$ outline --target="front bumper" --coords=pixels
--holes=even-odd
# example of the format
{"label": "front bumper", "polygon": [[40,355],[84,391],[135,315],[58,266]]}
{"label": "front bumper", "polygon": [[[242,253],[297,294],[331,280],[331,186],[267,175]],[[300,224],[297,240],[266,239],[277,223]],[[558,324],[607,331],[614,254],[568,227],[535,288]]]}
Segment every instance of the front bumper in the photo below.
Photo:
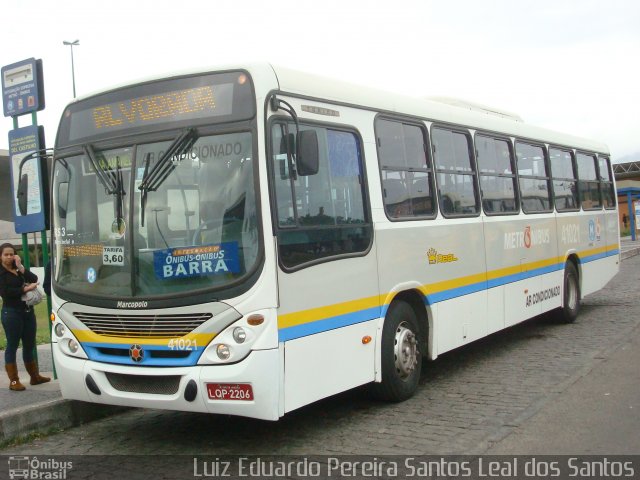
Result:
{"label": "front bumper", "polygon": [[[60,381],[61,391],[64,398],[112,405],[235,415],[275,421],[279,418],[280,369],[278,349],[252,351],[249,356],[237,363],[225,365],[203,365],[184,367],[142,367],[102,363],[71,357],[63,353],[58,344],[54,342],[53,351],[56,369]],[[213,400],[209,398],[206,383],[250,383],[253,390],[253,400]],[[197,388],[193,396],[193,385]]]}

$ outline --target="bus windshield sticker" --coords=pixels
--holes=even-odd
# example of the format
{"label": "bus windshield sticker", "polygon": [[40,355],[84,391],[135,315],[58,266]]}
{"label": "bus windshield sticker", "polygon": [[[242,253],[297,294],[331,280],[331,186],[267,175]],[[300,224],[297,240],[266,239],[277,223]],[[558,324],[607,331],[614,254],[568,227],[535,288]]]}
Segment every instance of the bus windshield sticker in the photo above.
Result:
{"label": "bus windshield sticker", "polygon": [[73,245],[65,245],[63,252],[64,257],[74,257],[95,256],[99,256],[103,254],[103,244],[75,244]]}
{"label": "bus windshield sticker", "polygon": [[240,273],[240,267],[237,242],[225,242],[220,244],[212,245],[172,248],[154,252],[154,268],[156,277],[163,280],[181,278],[194,277],[230,273]]}
{"label": "bus windshield sticker", "polygon": [[109,247],[105,246],[103,249],[103,255],[102,253],[103,261],[103,265],[109,265],[124,266],[124,247],[122,246]]}
{"label": "bus windshield sticker", "polygon": [[87,270],[86,274],[86,278],[88,282],[92,284],[96,282],[97,277],[97,273],[95,269],[93,267],[89,267]]}

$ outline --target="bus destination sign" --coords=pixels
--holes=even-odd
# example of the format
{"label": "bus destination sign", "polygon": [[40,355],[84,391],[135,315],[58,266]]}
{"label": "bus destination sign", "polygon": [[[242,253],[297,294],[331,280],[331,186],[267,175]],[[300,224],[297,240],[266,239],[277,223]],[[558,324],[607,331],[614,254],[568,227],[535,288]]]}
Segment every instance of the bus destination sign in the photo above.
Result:
{"label": "bus destination sign", "polygon": [[248,75],[240,72],[234,72],[166,80],[120,89],[73,103],[64,111],[59,140],[64,144],[77,143],[81,140],[98,138],[121,133],[133,133],[149,127],[168,126],[172,123],[183,123],[187,124],[200,123],[205,119],[214,118],[218,121],[238,120],[251,118],[254,114],[253,91]]}
{"label": "bus destination sign", "polygon": [[[183,116],[196,115],[202,112],[213,116],[216,112],[216,103],[212,86],[206,86],[197,88],[175,91],[164,94],[132,99],[98,107],[92,109],[93,125],[96,130],[129,125],[135,125],[141,122],[148,122],[161,121],[166,118],[179,118]],[[221,97],[228,100],[229,96],[225,90],[232,89],[233,85],[224,85],[217,87],[221,92]],[[230,114],[230,102],[224,102],[227,104],[221,107],[225,110],[217,114]]]}

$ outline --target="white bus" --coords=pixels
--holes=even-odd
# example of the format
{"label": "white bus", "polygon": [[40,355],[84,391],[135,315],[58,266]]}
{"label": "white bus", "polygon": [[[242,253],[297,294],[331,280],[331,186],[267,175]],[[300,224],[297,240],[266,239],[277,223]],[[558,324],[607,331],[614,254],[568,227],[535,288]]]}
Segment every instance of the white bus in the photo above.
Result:
{"label": "white bus", "polygon": [[77,99],[64,110],[57,136],[52,180],[54,355],[63,397],[98,403],[238,415],[271,420],[317,400],[367,383],[380,398],[400,402],[415,393],[424,361],[550,310],[566,323],[575,320],[582,297],[603,287],[619,270],[619,243],[615,188],[606,145],[530,126],[512,115],[458,102],[430,101],[391,94],[265,64],[258,64],[152,79]]}

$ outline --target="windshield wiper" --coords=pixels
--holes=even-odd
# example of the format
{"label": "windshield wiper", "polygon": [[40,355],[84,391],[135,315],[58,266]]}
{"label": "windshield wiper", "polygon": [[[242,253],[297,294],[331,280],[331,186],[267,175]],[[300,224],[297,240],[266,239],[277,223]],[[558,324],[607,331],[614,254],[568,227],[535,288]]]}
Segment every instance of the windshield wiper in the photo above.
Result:
{"label": "windshield wiper", "polygon": [[[119,157],[116,155],[116,170],[115,172],[110,168],[105,168],[100,160],[98,160],[91,144],[88,144],[83,147],[85,154],[89,159],[96,173],[96,175],[104,187],[107,194],[116,196],[115,214],[116,218],[115,220],[118,232],[122,228],[123,216],[123,197],[126,193],[124,190],[124,184],[122,171]],[[108,162],[105,163],[108,167]]]}
{"label": "windshield wiper", "polygon": [[[141,212],[141,226],[144,226],[147,195],[148,192],[146,188],[142,189],[140,185],[139,189],[141,190],[141,206],[140,204]],[[145,158],[145,167],[144,171],[143,178],[147,178],[150,162],[151,154],[152,153],[148,152]]]}
{"label": "windshield wiper", "polygon": [[106,170],[96,158],[92,145],[88,144],[83,147],[85,154],[89,159],[96,173],[96,175],[103,185],[107,194],[111,195],[117,192],[117,176],[111,172]]}
{"label": "windshield wiper", "polygon": [[144,226],[144,222],[146,202],[147,195],[149,191],[156,191],[164,182],[176,167],[176,163],[170,160],[174,157],[182,155],[190,150],[197,140],[196,130],[191,128],[186,130],[174,140],[167,150],[149,172],[150,156],[149,152],[145,158],[145,169],[143,179],[138,188],[141,192],[141,225]]}
{"label": "windshield wiper", "polygon": [[189,151],[197,139],[194,129],[188,129],[175,139],[164,154],[153,167],[144,177],[141,184],[138,188],[142,191],[146,190],[151,191],[157,190],[176,167],[176,164],[170,160],[175,156],[179,156]]}
{"label": "windshield wiper", "polygon": [[123,221],[123,196],[127,193],[125,193],[123,184],[124,184],[122,171],[119,158],[120,157],[116,156],[116,166],[117,170],[115,174],[116,188],[115,192],[117,204],[116,207],[116,220],[118,223],[118,228],[121,228],[120,222]]}

